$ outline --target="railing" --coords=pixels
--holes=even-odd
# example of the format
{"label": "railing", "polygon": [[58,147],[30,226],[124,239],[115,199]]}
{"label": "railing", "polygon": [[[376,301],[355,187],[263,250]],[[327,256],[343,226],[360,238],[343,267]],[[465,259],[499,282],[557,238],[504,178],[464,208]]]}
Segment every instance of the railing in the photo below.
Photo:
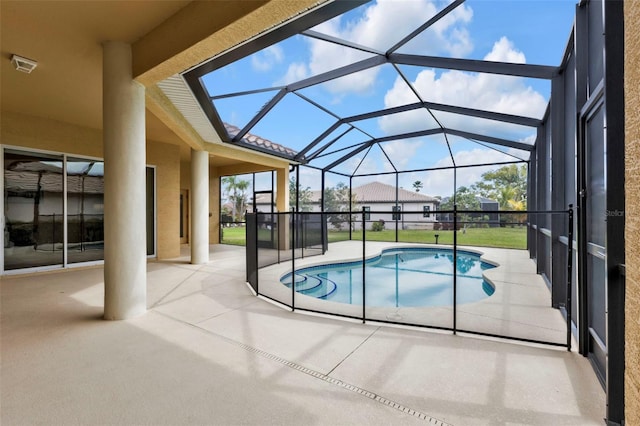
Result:
{"label": "railing", "polygon": [[[293,309],[367,321],[421,327],[571,348],[573,257],[573,217],[572,210],[552,211],[462,211],[454,210],[433,212],[422,220],[416,220],[416,212],[363,211],[359,212],[251,213],[247,215],[247,280],[257,294]],[[566,235],[542,234],[541,241],[564,238],[569,244],[560,246],[566,248],[564,269],[555,276],[543,276],[526,249],[534,224],[536,239],[553,217],[561,217]],[[333,276],[341,274],[350,289],[346,292],[334,289]],[[313,273],[319,263],[341,264],[318,276]],[[381,251],[406,246],[408,255],[388,252],[381,258]],[[536,263],[550,262],[551,252],[540,251]],[[432,291],[439,302],[431,304],[434,299],[421,299]],[[487,293],[474,300],[476,290]],[[393,213],[393,219],[379,222]],[[500,265],[491,269],[490,261]]]}

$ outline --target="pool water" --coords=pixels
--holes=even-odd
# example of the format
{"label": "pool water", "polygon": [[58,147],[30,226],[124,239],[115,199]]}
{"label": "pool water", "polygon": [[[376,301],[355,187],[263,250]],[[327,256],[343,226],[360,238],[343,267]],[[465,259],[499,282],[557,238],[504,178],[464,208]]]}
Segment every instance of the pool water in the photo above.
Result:
{"label": "pool water", "polygon": [[[366,291],[366,306],[393,307],[450,306],[453,302],[453,250],[428,248],[399,248],[384,250],[380,256],[367,260],[365,269]],[[298,293],[335,302],[362,305],[362,261],[314,266],[297,270],[295,276],[295,288]],[[495,291],[493,286],[483,279],[482,272],[495,266],[480,260],[480,254],[458,250],[457,257],[457,303],[461,304],[474,302],[491,296]],[[291,287],[291,272],[281,278],[282,284]]]}

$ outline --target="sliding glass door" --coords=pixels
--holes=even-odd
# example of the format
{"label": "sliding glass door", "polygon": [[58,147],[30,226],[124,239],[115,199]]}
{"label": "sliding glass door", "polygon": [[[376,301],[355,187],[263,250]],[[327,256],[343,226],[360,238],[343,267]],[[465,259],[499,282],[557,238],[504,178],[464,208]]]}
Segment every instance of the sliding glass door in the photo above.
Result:
{"label": "sliding glass door", "polygon": [[100,161],[67,157],[67,263],[74,263],[101,260],[104,258],[104,164]]}
{"label": "sliding glass door", "polygon": [[63,240],[64,236],[63,223],[63,190],[64,186],[63,171],[63,156],[36,154],[10,150],[5,150],[4,157],[4,270],[60,265],[63,266]]}
{"label": "sliding glass door", "polygon": [[[3,155],[4,181],[4,271],[23,269],[64,267],[73,264],[104,260],[104,164],[102,160],[75,157],[59,154],[37,153],[15,149],[6,148]],[[155,167],[146,167],[146,180],[147,256],[154,256],[156,252],[155,217],[156,206],[155,193]]]}

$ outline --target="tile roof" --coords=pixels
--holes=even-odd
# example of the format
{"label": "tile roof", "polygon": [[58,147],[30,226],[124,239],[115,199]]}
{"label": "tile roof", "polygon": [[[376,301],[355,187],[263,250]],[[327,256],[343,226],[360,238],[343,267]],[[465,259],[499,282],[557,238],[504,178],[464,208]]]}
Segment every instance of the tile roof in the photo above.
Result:
{"label": "tile roof", "polygon": [[[20,194],[39,191],[55,193],[62,193],[64,186],[64,178],[63,174],[62,163],[52,164],[48,164],[44,162],[36,161],[23,162],[19,161],[14,161],[9,165],[5,165],[4,176],[4,186],[7,191]],[[66,179],[68,193],[85,193],[100,194],[104,193],[104,180],[103,176],[85,175],[68,172]]]}
{"label": "tile roof", "polygon": [[[357,201],[382,202],[395,202],[396,196],[396,188],[395,186],[377,182],[372,182],[361,186],[353,188],[352,191],[355,195]],[[434,197],[413,191],[410,191],[402,188],[398,188],[398,201],[403,202],[439,202],[439,200]]]}
{"label": "tile roof", "polygon": [[[395,203],[395,186],[377,182],[373,182],[357,187],[352,190],[356,198],[356,202],[360,203],[365,202],[372,202]],[[398,201],[403,203],[412,202],[418,203],[431,202],[440,203],[440,199],[424,194],[399,188],[398,191]],[[271,199],[269,194],[257,194],[256,199],[256,205],[269,204]],[[311,202],[316,203],[320,202],[320,195],[321,191],[311,191]]]}
{"label": "tile roof", "polygon": [[[284,155],[292,158],[297,152],[297,151],[250,133],[248,133],[242,138],[241,142],[251,145],[264,150],[273,152],[278,155]],[[236,126],[226,123],[224,125],[229,137],[233,138],[242,130]]]}
{"label": "tile roof", "polygon": [[[352,191],[355,196],[357,202],[375,202],[394,203],[396,198],[396,190],[395,186],[386,184],[379,182],[373,182],[353,188]],[[406,190],[402,188],[398,188],[398,202],[413,202],[417,203],[426,202],[434,202],[439,203],[440,199],[424,194]],[[320,191],[312,191],[311,202],[319,202],[320,196]]]}

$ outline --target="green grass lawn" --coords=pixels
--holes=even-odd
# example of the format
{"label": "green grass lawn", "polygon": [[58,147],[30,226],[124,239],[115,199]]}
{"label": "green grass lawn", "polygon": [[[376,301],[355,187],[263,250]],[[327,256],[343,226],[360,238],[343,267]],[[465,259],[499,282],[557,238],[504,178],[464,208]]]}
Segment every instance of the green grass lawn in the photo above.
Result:
{"label": "green grass lawn", "polygon": [[[527,234],[525,227],[510,228],[472,228],[458,232],[457,240],[459,245],[526,249]],[[453,231],[413,230],[398,230],[398,242],[423,243],[435,243],[435,234],[439,235],[438,244],[453,244]],[[245,227],[240,227],[223,229],[223,237],[221,241],[223,244],[240,245],[245,245]],[[369,241],[395,241],[395,230],[386,229],[378,232],[367,230],[365,238]],[[349,240],[349,231],[329,231],[329,242]],[[362,231],[353,231],[352,240],[362,240]],[[267,230],[259,230],[266,232],[271,233]],[[266,234],[264,239],[269,239]]]}
{"label": "green grass lawn", "polygon": [[246,231],[244,226],[238,227],[221,228],[221,243],[225,244],[236,245],[244,246],[246,242]]}
{"label": "green grass lawn", "polygon": [[[464,231],[458,231],[457,241],[460,245],[526,249],[527,233],[525,227],[517,228],[499,228],[471,228]],[[423,243],[436,243],[435,235],[438,234],[438,244],[453,244],[453,231],[415,230],[398,230],[398,242]],[[366,241],[395,241],[395,230],[385,230],[377,232],[366,230]],[[333,232],[329,232],[329,242],[340,241],[344,239],[348,239],[348,232],[344,231],[339,233]],[[362,231],[354,231],[352,234],[352,239],[357,240],[362,240]]]}

